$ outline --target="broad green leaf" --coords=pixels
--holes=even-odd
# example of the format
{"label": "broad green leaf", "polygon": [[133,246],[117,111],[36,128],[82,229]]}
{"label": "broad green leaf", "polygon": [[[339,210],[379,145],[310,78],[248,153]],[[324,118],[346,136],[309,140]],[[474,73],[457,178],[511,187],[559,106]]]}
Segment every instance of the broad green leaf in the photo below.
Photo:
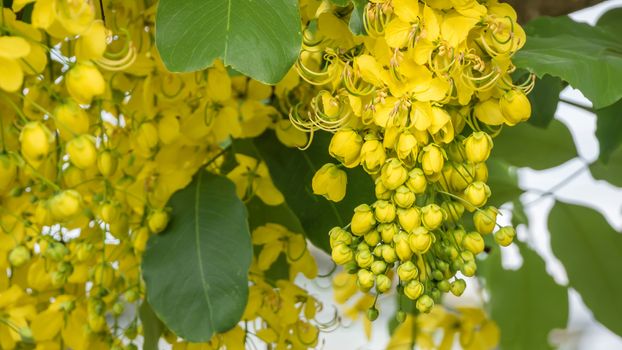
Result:
{"label": "broad green leaf", "polygon": [[317,132],[310,148],[305,151],[286,147],[277,140],[273,133],[267,133],[256,139],[255,144],[269,168],[274,183],[283,194],[288,205],[297,216],[307,236],[315,246],[325,251],[330,252],[328,233],[330,229],[336,226],[345,227],[350,221],[355,207],[364,203],[372,204],[374,200],[374,189],[371,177],[359,169],[347,170],[348,180],[346,197],[340,203],[335,203],[313,193],[311,186],[312,177],[321,166],[328,162],[337,163],[328,153],[328,146],[330,142],[330,134],[323,132]]}
{"label": "broad green leaf", "polygon": [[524,205],[523,204],[519,198],[518,198],[513,201],[512,216],[511,224],[516,227],[522,224],[528,226],[529,226],[529,218],[525,211]]}
{"label": "broad green leaf", "polygon": [[615,186],[622,187],[622,146],[619,146],[612,154],[607,164],[600,160],[590,165],[590,170],[594,178],[607,181]]}
{"label": "broad green leaf", "polygon": [[143,350],[159,350],[158,344],[160,337],[164,330],[164,326],[161,320],[157,316],[147,301],[145,300],[141,305],[139,309],[139,315],[143,330]]}
{"label": "broad green leaf", "polygon": [[549,230],[551,234],[551,245],[554,254],[563,264],[568,275],[570,286],[576,289],[581,295],[584,302],[591,310],[598,321],[617,334],[622,336],[622,324],[619,319],[622,312],[622,281],[619,268],[622,260],[622,234],[611,227],[600,213],[590,208],[557,202],[549,215]]}
{"label": "broad green leaf", "polygon": [[285,227],[290,231],[296,233],[304,233],[304,230],[296,216],[286,203],[276,206],[270,206],[264,203],[258,197],[254,197],[246,203],[247,208],[249,215],[249,224],[251,231],[258,227],[269,223],[273,223],[281,225]]}
{"label": "broad green leaf", "polygon": [[216,59],[222,59],[225,64],[242,73],[265,83],[276,84],[288,71],[298,56],[302,41],[300,19],[297,0],[183,0],[159,0],[156,22],[156,44],[163,62],[171,72],[186,72],[200,70],[211,66]]}
{"label": "broad green leaf", "polygon": [[622,35],[622,7],[618,7],[620,8],[615,8],[610,10],[601,16],[597,22],[597,26],[601,27],[614,32],[617,35]]}
{"label": "broad green leaf", "polygon": [[364,35],[366,31],[365,30],[363,22],[363,19],[365,8],[369,0],[352,0],[354,7],[353,11],[351,15],[349,23],[349,27],[352,33],[356,35]]}
{"label": "broad green leaf", "polygon": [[549,75],[545,75],[541,78],[537,79],[534,89],[528,96],[532,106],[532,115],[528,122],[531,124],[542,128],[546,128],[554,118],[557,108],[559,100],[559,96],[564,87],[564,85],[561,79]]}
{"label": "broad green leaf", "polygon": [[540,349],[549,349],[548,338],[549,332],[556,328],[565,328],[568,320],[568,296],[567,289],[555,283],[552,277],[547,274],[544,262],[540,256],[530,249],[520,245],[523,262],[521,268],[515,271],[502,269],[499,248],[495,250],[486,260],[485,279],[490,295],[490,304],[492,317],[499,325],[501,332],[501,348],[505,350]]}
{"label": "broad green leaf", "polygon": [[246,209],[236,195],[235,187],[228,179],[201,171],[189,186],[173,195],[170,202],[173,209],[172,218],[165,232],[150,238],[142,263],[142,272],[147,288],[148,301],[160,319],[177,335],[191,342],[209,341],[214,333],[227,331],[238,323],[246,305],[248,293],[247,275],[251,260],[252,252]]}
{"label": "broad green leaf", "polygon": [[576,22],[568,17],[541,17],[531,22],[525,27],[528,37],[525,47],[516,54],[513,61],[518,67],[527,69],[542,77],[546,74],[563,79],[579,90],[594,103],[595,108],[602,108],[614,103],[622,98],[622,85],[618,82],[622,74],[622,38],[607,29]]}
{"label": "broad green leaf", "polygon": [[599,141],[600,154],[599,159],[605,163],[607,163],[612,154],[615,149],[622,145],[622,99],[616,103],[612,105],[596,111],[597,119],[597,124],[596,135]]}
{"label": "broad green leaf", "polygon": [[536,127],[527,123],[523,123],[510,128],[504,128],[500,136],[494,139],[494,144],[493,153],[495,158],[501,159],[517,167],[529,167],[537,170],[541,170],[561,165],[567,161],[576,157],[577,153],[572,136],[566,126],[561,122],[554,119],[546,129]]}
{"label": "broad green leaf", "polygon": [[512,201],[522,194],[523,191],[518,187],[518,177],[515,168],[502,160],[491,158],[487,163],[489,174],[489,178],[487,182],[493,194],[489,200],[489,205],[499,206],[507,202]]}

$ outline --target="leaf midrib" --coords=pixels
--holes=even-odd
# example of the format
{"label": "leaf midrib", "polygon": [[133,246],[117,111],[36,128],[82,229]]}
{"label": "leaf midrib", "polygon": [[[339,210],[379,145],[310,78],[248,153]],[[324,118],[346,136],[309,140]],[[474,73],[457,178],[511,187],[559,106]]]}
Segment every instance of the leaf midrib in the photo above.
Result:
{"label": "leaf midrib", "polygon": [[199,172],[197,182],[195,193],[194,213],[195,245],[196,249],[199,269],[205,300],[207,304],[207,311],[209,318],[210,324],[209,326],[213,328],[214,322],[213,318],[211,301],[209,295],[209,285],[205,278],[205,275],[203,267],[203,262],[201,252],[200,238],[199,225],[199,214],[200,192],[203,172]]}

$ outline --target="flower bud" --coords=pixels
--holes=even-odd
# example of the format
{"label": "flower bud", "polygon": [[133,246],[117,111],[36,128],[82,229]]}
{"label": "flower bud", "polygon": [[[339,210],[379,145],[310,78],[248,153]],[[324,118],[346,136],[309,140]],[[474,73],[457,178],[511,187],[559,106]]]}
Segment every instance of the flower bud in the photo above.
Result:
{"label": "flower bud", "polygon": [[383,274],[381,274],[376,276],[376,290],[380,293],[384,293],[390,290],[391,288],[392,283],[390,278]]}
{"label": "flower bud", "polygon": [[0,153],[0,194],[6,193],[10,189],[11,189],[17,177],[18,172],[18,168],[16,162],[13,157],[7,154]]}
{"label": "flower bud", "polygon": [[134,239],[133,243],[133,247],[136,252],[141,253],[145,251],[147,242],[149,238],[149,229],[146,227],[140,227],[139,229],[135,231]]}
{"label": "flower bud", "polygon": [[43,251],[45,257],[49,258],[55,261],[62,261],[67,254],[69,254],[69,251],[65,245],[54,241],[55,242],[50,242],[45,248]]}
{"label": "flower bud", "polygon": [[118,203],[108,202],[104,202],[99,208],[99,216],[103,222],[107,223],[111,223],[116,221],[119,217],[121,213],[120,214],[120,209]]}
{"label": "flower bud", "polygon": [[507,125],[512,126],[521,122],[529,119],[531,115],[531,103],[523,91],[517,89],[513,89],[504,94],[500,100],[499,104]]}
{"label": "flower bud", "polygon": [[514,237],[516,236],[516,232],[512,226],[506,226],[499,229],[496,233],[495,231],[494,237],[495,241],[500,245],[506,247],[510,245],[513,241]]}
{"label": "flower bud", "polygon": [[371,208],[366,204],[361,204],[354,209],[354,214],[351,223],[351,230],[353,234],[357,236],[361,236],[369,231],[376,225],[376,221],[374,215]]}
{"label": "flower bud", "polygon": [[399,137],[396,145],[396,149],[397,157],[403,162],[408,165],[414,165],[416,162],[419,150],[419,148],[417,140],[413,134],[407,131],[401,133]]}
{"label": "flower bud", "polygon": [[499,100],[492,98],[487,100],[479,102],[475,105],[474,110],[474,115],[477,119],[486,124],[494,126],[501,125],[505,122],[505,119],[500,106]]}
{"label": "flower bud", "polygon": [[351,129],[343,129],[336,132],[332,138],[329,147],[329,152],[331,156],[338,160],[347,167],[350,168],[356,167],[359,163],[361,150],[363,143],[363,138],[355,131]]}
{"label": "flower bud", "polygon": [[374,262],[374,258],[369,250],[360,250],[356,252],[355,257],[356,262],[358,266],[364,269],[371,267],[372,263]]}
{"label": "flower bud", "polygon": [[402,185],[396,189],[393,195],[393,201],[398,207],[403,208],[409,208],[415,203],[416,197],[414,193],[405,186]]}
{"label": "flower bud", "polygon": [[442,149],[436,144],[430,144],[423,148],[421,153],[420,160],[424,174],[433,181],[436,181],[439,177],[444,165],[444,155]]}
{"label": "flower bud", "polygon": [[97,166],[99,171],[104,177],[108,177],[114,174],[115,170],[116,172],[118,162],[116,157],[111,150],[107,149],[100,152],[97,159]]}
{"label": "flower bud", "polygon": [[387,200],[391,199],[392,191],[387,188],[382,181],[382,177],[378,177],[375,181],[375,195],[377,199]]}
{"label": "flower bud", "polygon": [[477,270],[477,266],[475,262],[476,261],[470,260],[472,261],[466,261],[464,265],[462,266],[461,271],[466,277],[473,277],[475,274]]}
{"label": "flower bud", "polygon": [[396,252],[394,248],[388,245],[384,245],[382,249],[382,258],[383,258],[385,262],[390,264],[398,260],[398,258]]}
{"label": "flower bud", "polygon": [[69,220],[73,218],[81,212],[82,208],[82,199],[80,193],[74,190],[66,190],[57,194],[50,199],[49,203],[50,211],[52,215],[56,220],[61,221],[65,221]]}
{"label": "flower bud", "polygon": [[445,293],[449,292],[451,287],[450,283],[446,280],[442,280],[438,282],[437,287],[441,292]]}
{"label": "flower bud", "polygon": [[448,177],[444,172],[444,177],[449,179],[452,191],[453,192],[460,192],[464,190],[468,185],[474,181],[475,169],[473,165],[469,164],[455,164],[452,168],[454,169]]}
{"label": "flower bud", "polygon": [[463,163],[466,161],[464,153],[465,155],[464,141],[460,141],[460,138],[457,138],[452,142],[444,147],[447,154],[449,160],[455,163]]}
{"label": "flower bud", "polygon": [[397,320],[398,324],[401,324],[405,322],[407,318],[407,315],[405,311],[399,310],[396,314],[396,322]]}
{"label": "flower bud", "polygon": [[88,133],[90,124],[89,117],[85,110],[84,110],[78,105],[73,102],[68,102],[57,106],[54,111],[54,121],[61,138],[66,141],[83,134]]}
{"label": "flower bud", "polygon": [[376,275],[385,273],[385,272],[387,268],[387,264],[383,261],[377,260],[378,261],[374,261],[371,265],[371,272]]}
{"label": "flower bud", "polygon": [[499,211],[494,207],[490,206],[484,209],[476,211],[473,215],[473,222],[476,229],[480,234],[485,235],[492,233],[495,227],[496,223],[496,218]]}
{"label": "flower bud", "polygon": [[423,254],[427,252],[430,248],[434,240],[432,235],[423,227],[418,227],[420,228],[415,229],[413,233],[410,234],[409,239],[409,244],[412,251],[419,254]]}
{"label": "flower bud", "polygon": [[375,280],[375,275],[371,272],[370,271],[365,269],[362,269],[357,272],[357,283],[360,289],[364,291],[368,291],[369,290],[374,286]]}
{"label": "flower bud", "polygon": [[467,159],[472,163],[478,163],[485,162],[489,158],[491,151],[493,147],[493,142],[491,136],[485,132],[481,131],[476,131],[478,132],[473,132],[470,136],[463,141],[464,146]]}
{"label": "flower bud", "polygon": [[412,258],[413,252],[410,248],[408,237],[407,233],[400,233],[395,238],[395,250],[399,259],[402,261],[407,261]]}
{"label": "flower bud", "polygon": [[380,242],[381,238],[379,232],[376,230],[371,230],[364,235],[364,238],[365,244],[366,242],[368,246],[373,247],[377,246]]}
{"label": "flower bud", "polygon": [[466,288],[466,282],[462,279],[458,279],[454,281],[451,284],[450,290],[453,295],[457,296],[461,296]]}
{"label": "flower bud", "polygon": [[408,177],[408,173],[399,160],[395,158],[391,158],[388,162],[386,162],[382,168],[381,175],[381,179],[386,188],[390,190],[395,190],[405,182]]}
{"label": "flower bud", "polygon": [[396,126],[389,126],[384,130],[383,141],[383,146],[384,148],[389,150],[395,148],[400,134],[400,128]]}
{"label": "flower bud", "polygon": [[487,182],[488,180],[488,168],[486,164],[487,163],[479,163],[475,165],[475,181]]}
{"label": "flower bud", "polygon": [[424,173],[422,169],[416,168],[410,171],[408,175],[408,179],[406,181],[406,186],[412,191],[416,194],[420,194],[425,192],[427,185],[427,180]]}
{"label": "flower bud", "polygon": [[374,202],[374,212],[376,220],[381,223],[389,223],[395,220],[396,214],[396,209],[394,205],[390,202],[382,200]]}
{"label": "flower bud", "polygon": [[423,295],[417,299],[416,306],[417,310],[422,313],[426,313],[430,312],[430,311],[434,305],[434,300],[429,296],[427,295]]}
{"label": "flower bud", "polygon": [[373,308],[368,309],[367,314],[367,318],[368,320],[373,322],[374,321],[378,318],[379,314],[378,310],[376,308],[372,307]]}
{"label": "flower bud", "polygon": [[486,183],[477,181],[467,187],[464,192],[465,199],[471,204],[475,207],[478,208],[484,205],[487,201],[491,194],[490,189]]}
{"label": "flower bud", "polygon": [[132,142],[133,140],[134,149],[138,154],[144,157],[150,157],[156,150],[158,145],[159,139],[157,129],[153,122],[147,122],[140,125],[133,136]]}
{"label": "flower bud", "polygon": [[29,122],[22,128],[19,139],[21,143],[21,152],[26,161],[36,168],[41,164],[50,151],[51,143],[53,142],[54,138],[49,129],[43,124],[39,122]]}
{"label": "flower bud", "polygon": [[451,221],[455,223],[458,223],[463,214],[465,209],[463,205],[459,202],[450,201],[446,201],[441,204],[441,207]]}
{"label": "flower bud", "polygon": [[424,285],[420,282],[416,280],[412,279],[405,285],[404,289],[404,293],[408,298],[412,300],[416,300],[418,298],[423,294],[424,290]]}
{"label": "flower bud", "polygon": [[421,209],[421,217],[423,225],[429,230],[434,230],[438,228],[446,218],[447,214],[443,211],[441,207],[435,204],[429,204]]}
{"label": "flower bud", "polygon": [[335,227],[329,231],[329,235],[330,243],[331,248],[334,248],[337,244],[342,243],[346,245],[350,245],[352,242],[352,235],[345,230],[339,227]]}
{"label": "flower bud", "polygon": [[169,220],[169,216],[167,212],[163,210],[159,209],[160,210],[156,210],[150,214],[147,220],[147,224],[150,231],[155,234],[162,232],[168,224]]}
{"label": "flower bud", "polygon": [[386,159],[386,155],[385,150],[381,142],[374,136],[368,136],[361,149],[360,154],[360,158],[361,164],[364,169],[367,173],[374,174],[380,170]]}
{"label": "flower bud", "polygon": [[421,213],[418,207],[412,207],[407,209],[398,209],[397,212],[398,221],[403,230],[409,233],[413,231],[413,230],[421,225]]}
{"label": "flower bud", "polygon": [[344,198],[346,193],[347,177],[346,172],[338,168],[335,164],[327,163],[318,170],[313,177],[312,182],[312,187],[314,194],[323,196],[327,199],[334,202],[339,202]]}
{"label": "flower bud", "polygon": [[397,268],[397,272],[399,277],[401,281],[406,282],[407,282],[418,277],[419,273],[418,269],[412,261],[406,261]]}
{"label": "flower bud", "polygon": [[399,229],[396,224],[392,223],[385,223],[387,224],[382,224],[378,225],[377,230],[380,232],[381,238],[383,242],[388,244],[392,242],[395,235],[398,233]]}
{"label": "flower bud", "polygon": [[105,92],[106,84],[102,75],[95,65],[88,61],[78,63],[65,74],[65,81],[67,90],[74,100],[80,104],[90,104],[94,96],[102,95]]}
{"label": "flower bud", "polygon": [[484,251],[485,244],[483,238],[478,232],[469,232],[464,238],[462,242],[462,248],[466,249],[476,255]]}
{"label": "flower bud", "polygon": [[18,245],[12,249],[9,253],[8,258],[9,263],[14,267],[19,267],[27,263],[31,258],[31,254],[29,249],[22,245]]}
{"label": "flower bud", "polygon": [[331,255],[334,262],[338,265],[344,265],[352,260],[354,256],[352,249],[348,246],[344,244],[338,244],[334,249],[333,247],[332,251]]}
{"label": "flower bud", "polygon": [[69,155],[71,163],[79,169],[85,169],[89,168],[95,164],[97,159],[97,152],[93,137],[89,135],[80,135],[66,143],[66,149],[68,155]]}

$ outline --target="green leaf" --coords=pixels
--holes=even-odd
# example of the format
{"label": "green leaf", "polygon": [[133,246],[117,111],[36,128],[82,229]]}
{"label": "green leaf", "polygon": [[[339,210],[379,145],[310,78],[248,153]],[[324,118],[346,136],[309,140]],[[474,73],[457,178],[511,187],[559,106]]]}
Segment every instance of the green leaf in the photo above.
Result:
{"label": "green leaf", "polygon": [[329,0],[334,4],[338,6],[343,7],[344,7],[349,5],[351,0]]}
{"label": "green leaf", "polygon": [[354,5],[354,9],[351,15],[349,23],[349,27],[352,33],[356,35],[364,35],[366,32],[364,27],[363,20],[365,8],[369,0],[352,0]]}
{"label": "green leaf", "polygon": [[513,61],[517,67],[527,69],[542,77],[547,74],[563,79],[582,92],[587,98],[591,100],[596,108],[602,108],[614,103],[622,98],[622,85],[618,82],[622,74],[622,41],[619,36],[603,28],[591,26],[587,24],[575,22],[568,17],[542,17],[532,21],[525,27],[528,37],[525,47],[515,55]]}
{"label": "green leaf", "polygon": [[298,2],[293,0],[187,0],[183,1],[171,0],[160,0],[156,20],[156,44],[163,62],[171,72],[186,72],[200,70],[211,66],[215,60],[220,58],[228,66],[257,80],[270,84],[276,84],[288,71],[298,56],[302,41]]}
{"label": "green leaf", "polygon": [[599,159],[606,163],[608,162],[611,155],[615,149],[622,145],[622,99],[616,103],[608,107],[596,111],[597,119],[597,124],[596,135],[599,141],[600,154]]}
{"label": "green leaf", "polygon": [[486,261],[486,284],[490,292],[490,304],[492,317],[499,325],[501,332],[501,348],[505,350],[518,349],[549,349],[548,334],[553,328],[565,328],[568,320],[568,296],[567,289],[559,285],[547,274],[544,261],[534,251],[524,246],[520,245],[523,262],[521,268],[515,271],[502,269],[500,252],[497,248]]}
{"label": "green leaf", "polygon": [[528,122],[531,124],[542,128],[546,128],[554,118],[555,112],[556,112],[559,100],[559,96],[564,87],[564,85],[561,79],[549,75],[545,75],[541,78],[537,79],[534,89],[528,96],[532,106],[532,115]]}
{"label": "green leaf", "polygon": [[246,305],[248,293],[247,273],[251,262],[252,250],[246,210],[241,200],[236,196],[235,187],[228,179],[201,171],[189,186],[173,195],[169,204],[173,207],[172,219],[166,231],[150,238],[142,263],[142,272],[147,288],[147,299],[159,318],[177,335],[191,342],[204,342],[210,340],[214,333],[227,331],[238,323]]}
{"label": "green leaf", "polygon": [[617,334],[622,336],[622,324],[619,319],[622,312],[622,280],[620,276],[619,264],[622,260],[622,235],[611,227],[600,213],[590,208],[558,202],[553,208],[549,217],[549,230],[551,234],[551,245],[554,254],[563,264],[567,272],[570,285],[580,293],[584,302],[591,310],[598,321]]}
{"label": "green leaf", "polygon": [[610,10],[601,16],[597,22],[597,26],[604,28],[613,32],[617,35],[622,35],[622,7],[618,7],[620,8],[615,8]]}
{"label": "green leaf", "polygon": [[160,319],[157,316],[149,304],[145,299],[139,309],[139,315],[140,319],[143,329],[143,350],[159,350],[158,344],[160,337],[164,330],[164,325]]}
{"label": "green leaf", "polygon": [[249,215],[249,224],[251,231],[260,226],[270,223],[280,224],[285,227],[290,231],[296,233],[304,233],[304,230],[297,217],[286,203],[276,206],[272,206],[265,204],[262,200],[255,196],[249,201],[246,204]]}
{"label": "green leaf", "polygon": [[489,173],[489,177],[487,182],[493,194],[489,200],[489,204],[498,207],[507,202],[512,201],[521,195],[523,191],[518,186],[518,177],[515,168],[511,166],[506,162],[502,160],[491,158],[487,163]]}
{"label": "green leaf", "polygon": [[326,163],[337,163],[328,153],[328,147],[331,135],[324,132],[316,132],[312,145],[305,151],[286,147],[277,140],[273,133],[267,133],[256,139],[255,144],[269,168],[274,183],[283,194],[288,205],[297,216],[307,236],[314,245],[326,252],[330,252],[328,231],[335,226],[345,227],[350,221],[355,207],[361,204],[374,202],[374,187],[371,178],[359,168],[346,170],[348,176],[347,193],[345,198],[339,203],[335,203],[313,193],[311,186],[312,177],[319,168]]}
{"label": "green leaf", "polygon": [[513,201],[512,217],[511,221],[512,225],[516,227],[522,224],[528,226],[529,226],[529,218],[525,211],[524,205],[523,204],[519,198],[518,198]]}
{"label": "green leaf", "polygon": [[619,174],[622,174],[622,146],[617,148],[612,154],[607,164],[602,161],[598,160],[590,166],[590,170],[594,178],[607,181],[613,185],[620,187],[622,187],[622,176]]}
{"label": "green leaf", "polygon": [[561,122],[557,120],[553,120],[547,129],[538,128],[527,123],[523,123],[509,128],[504,128],[500,136],[494,139],[494,144],[493,153],[496,158],[501,159],[517,167],[529,167],[537,170],[541,170],[561,165],[567,161],[576,157],[577,153],[572,136],[566,126]]}

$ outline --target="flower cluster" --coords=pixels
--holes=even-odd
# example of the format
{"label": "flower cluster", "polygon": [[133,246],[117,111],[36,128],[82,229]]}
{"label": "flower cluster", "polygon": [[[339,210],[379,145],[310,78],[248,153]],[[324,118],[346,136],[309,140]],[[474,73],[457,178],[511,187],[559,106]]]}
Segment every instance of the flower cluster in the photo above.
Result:
{"label": "flower cluster", "polygon": [[[295,70],[280,86],[271,87],[243,76],[231,76],[219,61],[210,69],[188,74],[170,73],[164,68],[154,44],[155,1],[104,1],[101,8],[91,1],[55,0],[13,1],[13,8],[3,8],[0,20],[0,222],[0,293],[0,348],[8,350],[36,345],[38,349],[137,349],[134,340],[143,332],[136,310],[144,299],[145,287],[140,275],[140,263],[149,237],[164,230],[170,217],[166,203],[172,194],[186,186],[199,169],[206,167],[218,174],[232,139],[254,137],[272,128],[281,142],[290,147],[306,145],[308,136],[295,128],[269,100],[281,97],[298,84]],[[243,321],[254,326],[263,341],[296,345],[297,350],[317,343],[318,329],[312,322],[320,304],[291,282],[299,271],[313,278],[317,272],[303,236],[268,226],[253,233],[254,242],[265,247],[251,268],[251,302]],[[236,168],[227,175],[235,182],[241,198],[247,200],[255,196],[272,206],[283,202],[283,197],[271,182],[265,163],[238,153]],[[241,326],[216,337],[208,344],[187,344],[168,331],[164,337],[178,348],[197,346],[219,349],[222,344],[243,348],[248,329]],[[265,272],[282,251],[286,252],[293,271],[269,282]],[[305,320],[290,312],[304,304]]]}
{"label": "flower cluster", "polygon": [[[419,312],[429,312],[445,292],[462,295],[467,283],[456,274],[473,277],[477,269],[475,257],[486,249],[485,239],[496,229],[497,209],[486,204],[491,194],[486,163],[493,147],[493,139],[505,125],[512,126],[530,118],[531,108],[527,95],[533,83],[532,76],[521,84],[513,82],[511,75],[515,70],[510,58],[525,43],[525,35],[511,6],[494,0],[426,1],[394,0],[373,0],[364,8],[363,19],[366,35],[354,36],[347,29],[347,17],[341,8],[310,2],[304,8],[310,16],[305,29],[305,40],[297,64],[300,75],[320,91],[311,99],[308,110],[292,109],[290,117],[296,127],[312,132],[319,129],[334,132],[328,152],[341,164],[326,164],[314,176],[314,191],[330,200],[339,201],[344,197],[347,178],[341,167],[352,168],[359,166],[375,180],[375,202],[362,204],[355,209],[349,226],[333,228],[330,233],[333,260],[356,276],[359,289],[383,294],[394,289],[414,301]],[[502,227],[494,232],[494,240],[502,246],[510,245],[516,233],[512,227]],[[378,314],[372,305],[369,315],[373,320]]]}

